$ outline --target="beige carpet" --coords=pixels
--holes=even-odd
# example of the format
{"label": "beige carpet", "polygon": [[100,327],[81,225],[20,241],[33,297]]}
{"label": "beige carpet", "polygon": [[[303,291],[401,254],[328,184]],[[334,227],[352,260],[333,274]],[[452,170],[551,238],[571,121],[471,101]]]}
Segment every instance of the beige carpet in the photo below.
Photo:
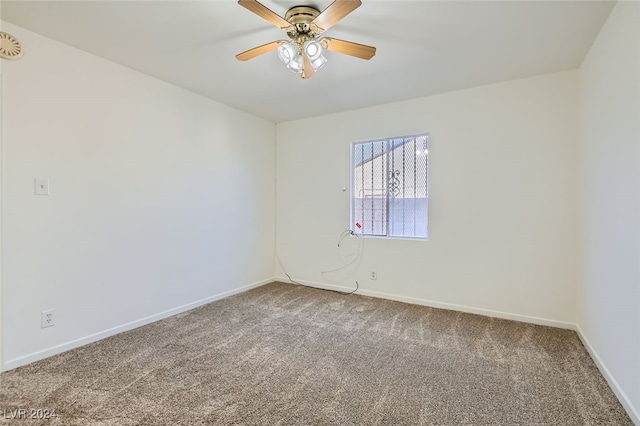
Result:
{"label": "beige carpet", "polygon": [[2,420],[14,424],[113,425],[199,425],[203,424],[290,425],[627,425],[633,424],[598,371],[574,332],[353,295],[349,296],[287,284],[273,283],[0,375],[0,413],[6,417],[16,409],[56,409],[57,419],[49,421]]}

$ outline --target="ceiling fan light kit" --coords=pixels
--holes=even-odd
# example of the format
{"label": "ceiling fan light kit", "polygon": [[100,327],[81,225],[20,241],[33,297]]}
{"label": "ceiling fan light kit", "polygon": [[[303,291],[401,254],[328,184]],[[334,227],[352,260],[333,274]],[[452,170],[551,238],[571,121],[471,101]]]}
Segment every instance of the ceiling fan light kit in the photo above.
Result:
{"label": "ceiling fan light kit", "polygon": [[289,9],[283,18],[255,0],[238,0],[239,4],[254,13],[276,26],[286,31],[290,40],[279,40],[249,50],[236,55],[237,60],[245,61],[265,53],[276,50],[280,59],[290,71],[301,75],[304,80],[310,78],[329,61],[322,53],[327,50],[368,60],[375,56],[375,47],[332,38],[320,38],[321,34],[361,5],[361,0],[336,0],[322,12],[312,7],[306,6],[297,6]]}

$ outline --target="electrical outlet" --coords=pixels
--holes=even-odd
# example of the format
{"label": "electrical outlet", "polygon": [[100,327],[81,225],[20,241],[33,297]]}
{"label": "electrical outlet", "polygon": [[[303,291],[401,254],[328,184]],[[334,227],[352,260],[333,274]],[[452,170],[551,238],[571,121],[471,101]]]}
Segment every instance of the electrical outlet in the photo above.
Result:
{"label": "electrical outlet", "polygon": [[41,314],[41,328],[45,328],[50,327],[55,325],[55,311],[53,310],[48,310],[46,311],[42,311]]}
{"label": "electrical outlet", "polygon": [[373,280],[377,280],[377,273],[374,269],[374,271],[371,271],[370,275],[370,279]]}

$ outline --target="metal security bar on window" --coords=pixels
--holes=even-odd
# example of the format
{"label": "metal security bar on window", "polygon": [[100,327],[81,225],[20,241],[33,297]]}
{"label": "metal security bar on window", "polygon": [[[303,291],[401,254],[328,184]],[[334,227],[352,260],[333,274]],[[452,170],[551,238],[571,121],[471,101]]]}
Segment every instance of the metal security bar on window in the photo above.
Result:
{"label": "metal security bar on window", "polygon": [[427,238],[428,212],[428,135],[420,135],[353,143],[352,148],[352,190],[351,211],[352,227],[355,232],[362,235]]}

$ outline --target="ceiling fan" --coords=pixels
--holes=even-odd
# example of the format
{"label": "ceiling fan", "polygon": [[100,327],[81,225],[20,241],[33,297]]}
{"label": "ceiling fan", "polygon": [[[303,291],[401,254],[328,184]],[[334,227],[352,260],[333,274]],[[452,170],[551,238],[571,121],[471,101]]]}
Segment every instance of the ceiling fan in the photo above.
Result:
{"label": "ceiling fan", "polygon": [[361,0],[336,0],[321,12],[312,6],[297,6],[289,9],[283,18],[256,0],[238,0],[239,4],[272,24],[286,31],[290,40],[279,40],[259,46],[236,55],[237,60],[246,61],[260,55],[278,49],[278,56],[285,64],[289,70],[300,74],[303,79],[311,78],[327,61],[322,52],[327,50],[368,60],[374,56],[376,51],[375,47],[328,37],[320,38],[320,35],[361,5]]}

